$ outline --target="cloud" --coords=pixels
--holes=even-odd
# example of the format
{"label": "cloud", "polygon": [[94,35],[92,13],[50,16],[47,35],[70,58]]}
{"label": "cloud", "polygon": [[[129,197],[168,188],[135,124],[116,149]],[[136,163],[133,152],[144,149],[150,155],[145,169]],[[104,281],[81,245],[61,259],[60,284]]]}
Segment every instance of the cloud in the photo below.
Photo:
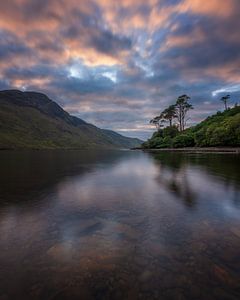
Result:
{"label": "cloud", "polygon": [[213,0],[204,3],[199,0],[123,0],[118,4],[112,0],[91,0],[87,1],[65,0],[13,0],[0,2],[0,89],[14,88],[43,91],[71,112],[101,127],[113,129],[125,134],[148,138],[153,130],[148,124],[150,119],[168,105],[174,102],[180,93],[189,93],[196,108],[192,113],[191,123],[198,121],[222,106],[216,97],[224,92],[233,93],[233,100],[237,99],[240,82],[240,39],[236,28],[240,27],[239,13],[240,9],[240,2],[236,0],[221,1]]}
{"label": "cloud", "polygon": [[15,36],[14,33],[9,32],[1,30],[0,31],[0,59],[3,60],[10,59],[14,57],[15,56],[22,57],[31,54],[31,50],[25,45],[24,41],[22,41]]}
{"label": "cloud", "polygon": [[221,88],[221,89],[216,90],[212,91],[212,96],[214,96],[214,97],[218,95],[218,94],[229,93],[240,92],[240,84],[235,85],[227,86]]}
{"label": "cloud", "polygon": [[220,4],[219,0],[213,0],[202,3],[204,2],[200,0],[184,0],[186,1],[182,1],[179,5],[179,8],[181,12],[189,12],[193,13],[197,15],[201,14],[205,15],[209,15],[214,17],[216,16],[225,17],[225,18],[229,17],[233,14],[235,9],[238,5],[237,0],[233,0],[223,1]]}

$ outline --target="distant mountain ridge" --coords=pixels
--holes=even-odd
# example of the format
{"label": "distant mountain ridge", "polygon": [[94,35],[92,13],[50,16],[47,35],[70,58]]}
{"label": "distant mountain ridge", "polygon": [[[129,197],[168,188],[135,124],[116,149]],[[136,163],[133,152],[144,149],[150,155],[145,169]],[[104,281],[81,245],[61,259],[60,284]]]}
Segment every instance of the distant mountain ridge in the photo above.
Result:
{"label": "distant mountain ridge", "polygon": [[101,129],[93,125],[88,123],[81,119],[71,115],[62,109],[59,105],[44,94],[36,92],[24,92],[17,90],[5,90],[0,92],[0,149],[33,148],[39,149],[50,148],[84,149],[97,147],[112,148],[132,148],[140,145],[142,141],[136,138],[131,138],[123,136],[113,131],[109,130]]}

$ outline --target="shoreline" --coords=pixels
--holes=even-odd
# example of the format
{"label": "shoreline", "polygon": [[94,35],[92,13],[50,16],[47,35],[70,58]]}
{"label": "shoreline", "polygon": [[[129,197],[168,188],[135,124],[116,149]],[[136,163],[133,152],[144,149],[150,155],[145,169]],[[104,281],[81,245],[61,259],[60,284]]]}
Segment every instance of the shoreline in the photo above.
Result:
{"label": "shoreline", "polygon": [[[209,147],[204,148],[197,147],[175,148],[163,148],[155,149],[157,148],[147,149],[139,147],[127,149],[123,148],[101,148],[101,147],[97,149],[100,150],[140,150],[144,152],[175,152],[196,153],[231,153],[240,154],[240,147]],[[96,150],[96,148],[81,149],[79,148],[0,148],[0,152],[11,151],[37,151],[62,150],[69,151],[76,150],[74,151],[85,150]]]}
{"label": "shoreline", "polygon": [[206,153],[231,153],[240,154],[240,147],[235,147],[237,148],[231,147],[212,147],[214,148],[208,147],[204,148],[194,147],[191,147],[187,148],[168,148],[152,149],[136,148],[131,150],[141,150],[145,152],[167,152],[165,151],[174,152],[179,152]]}

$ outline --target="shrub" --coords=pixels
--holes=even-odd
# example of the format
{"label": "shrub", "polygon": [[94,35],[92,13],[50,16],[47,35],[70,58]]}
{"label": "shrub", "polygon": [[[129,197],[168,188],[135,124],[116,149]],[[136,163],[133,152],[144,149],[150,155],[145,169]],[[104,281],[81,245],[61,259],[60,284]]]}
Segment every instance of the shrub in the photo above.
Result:
{"label": "shrub", "polygon": [[195,145],[199,147],[220,146],[240,146],[240,105],[222,112],[218,112],[214,115],[210,116],[199,124],[190,128],[186,129],[184,132],[180,133],[176,126],[168,127],[164,128],[153,134],[152,138],[148,141],[148,145],[153,148],[181,147],[190,147]]}
{"label": "shrub", "polygon": [[225,127],[221,126],[220,127],[214,128],[211,130],[209,131],[208,129],[206,135],[207,135],[207,139],[209,142],[209,146],[223,146],[228,144],[229,135],[228,135],[227,131],[228,131]]}
{"label": "shrub", "polygon": [[160,137],[156,137],[156,138],[150,140],[149,143],[150,148],[158,148],[160,147],[163,140],[164,139]]}
{"label": "shrub", "polygon": [[195,145],[194,138],[192,134],[183,134],[176,136],[173,140],[173,147],[177,148],[184,147],[190,147]]}
{"label": "shrub", "polygon": [[201,129],[194,134],[194,138],[196,146],[201,147],[207,146],[206,136],[205,132],[206,134],[206,132],[205,128],[203,128]]}
{"label": "shrub", "polygon": [[171,137],[167,136],[168,137],[164,137],[162,140],[161,145],[157,148],[171,148],[172,146],[172,141]]}
{"label": "shrub", "polygon": [[154,139],[158,137],[163,137],[163,132],[162,131],[164,130],[160,129],[162,130],[159,130],[153,133],[152,137],[150,138],[153,139]]}
{"label": "shrub", "polygon": [[163,136],[164,138],[167,137],[173,138],[179,134],[178,128],[176,126],[172,126],[172,127],[169,126],[163,129]]}

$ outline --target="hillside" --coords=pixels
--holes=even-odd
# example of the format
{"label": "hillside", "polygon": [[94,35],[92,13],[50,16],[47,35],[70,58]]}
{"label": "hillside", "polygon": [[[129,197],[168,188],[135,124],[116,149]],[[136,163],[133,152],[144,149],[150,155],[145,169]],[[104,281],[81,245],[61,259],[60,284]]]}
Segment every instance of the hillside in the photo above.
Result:
{"label": "hillside", "polygon": [[139,146],[142,141],[138,139],[128,138],[110,130],[103,130],[76,117],[71,115],[65,111],[56,103],[43,94],[34,92],[23,92],[16,90],[8,90],[4,91],[0,91],[0,149],[19,149],[23,148],[40,149],[56,148],[79,149],[85,149],[98,147],[111,148],[129,148]]}
{"label": "hillside", "polygon": [[240,106],[233,107],[235,108],[228,109],[223,112],[218,112],[214,115],[210,116],[206,119],[200,123],[181,132],[178,131],[177,127],[173,126],[171,127],[167,127],[156,132],[153,135],[148,141],[142,144],[143,148],[169,148],[192,147],[240,147]]}

